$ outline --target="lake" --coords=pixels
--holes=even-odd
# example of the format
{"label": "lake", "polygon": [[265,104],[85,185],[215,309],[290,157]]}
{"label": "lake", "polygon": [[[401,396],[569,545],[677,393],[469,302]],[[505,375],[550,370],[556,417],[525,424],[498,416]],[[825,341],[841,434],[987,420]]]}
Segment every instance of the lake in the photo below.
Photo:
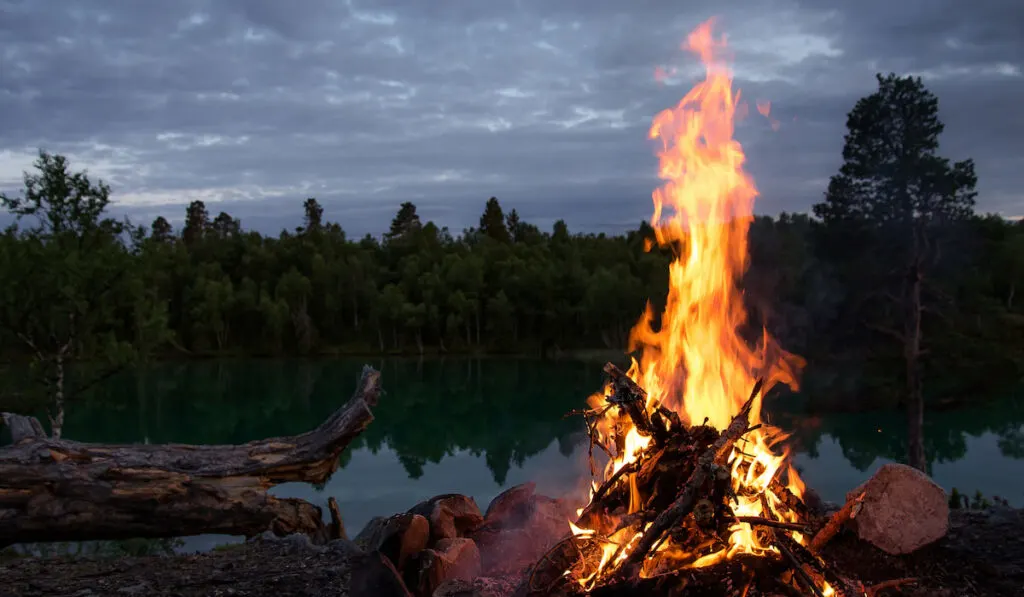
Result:
{"label": "lake", "polygon": [[[342,454],[340,469],[321,490],[302,484],[284,484],[273,491],[280,496],[301,497],[325,508],[329,496],[337,498],[348,532],[353,536],[371,517],[405,510],[421,500],[440,493],[457,492],[473,496],[482,507],[506,487],[533,480],[540,492],[555,496],[578,494],[587,487],[587,442],[581,418],[564,416],[569,410],[585,407],[585,398],[602,385],[600,362],[452,358],[442,359],[233,360],[159,363],[112,379],[69,407],[64,436],[81,441],[132,442],[238,443],[266,437],[298,433],[313,428],[350,397],[364,362],[380,369],[385,393],[375,411],[376,419]],[[1001,496],[1017,506],[1024,506],[1024,401],[1008,397],[979,408],[927,414],[926,447],[935,480],[944,487]],[[805,416],[800,405],[807,397],[788,397],[767,404],[770,420],[794,434],[790,440],[805,481],[826,499],[837,501],[884,463],[899,460],[905,452],[905,432],[899,412]],[[187,539],[186,549],[202,549],[237,539],[208,535]]]}

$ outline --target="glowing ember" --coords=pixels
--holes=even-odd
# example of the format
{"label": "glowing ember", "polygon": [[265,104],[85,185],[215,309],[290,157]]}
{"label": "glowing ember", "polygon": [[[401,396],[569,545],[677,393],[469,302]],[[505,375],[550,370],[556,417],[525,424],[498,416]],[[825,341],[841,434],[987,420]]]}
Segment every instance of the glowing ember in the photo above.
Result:
{"label": "glowing ember", "polygon": [[[653,223],[659,244],[673,247],[677,256],[670,265],[668,303],[659,319],[650,306],[631,334],[630,350],[642,352],[626,374],[642,398],[639,403],[621,403],[622,384],[611,383],[588,402],[598,416],[592,430],[611,458],[591,490],[591,502],[571,528],[576,538],[600,545],[596,568],[571,574],[583,589],[591,589],[624,565],[653,521],[629,522],[654,497],[642,494],[639,484],[655,446],[655,431],[673,429],[705,448],[719,436],[715,430],[701,427],[704,422],[723,433],[746,403],[759,378],[765,384],[752,400],[741,444],[727,443],[722,465],[705,467],[728,485],[727,528],[716,533],[727,538],[701,550],[679,545],[670,535],[653,546],[639,573],[642,577],[667,567],[705,567],[742,554],[763,555],[778,550],[741,519],[755,517],[783,523],[800,521],[784,499],[802,496],[803,484],[787,463],[787,453],[774,451],[786,435],[760,421],[761,399],[774,383],[783,382],[795,388],[795,373],[803,362],[779,349],[765,332],[756,348],[740,335],[748,320],[738,283],[747,266],[747,237],[756,190],[753,180],[743,171],[744,153],[733,135],[739,95],[732,90],[731,74],[723,58],[724,41],[713,38],[711,20],[690,34],[686,46],[699,55],[706,68],[706,78],[687,93],[677,106],[655,116],[649,138],[660,140],[659,175],[667,182],[654,192]],[[613,515],[616,521],[599,523],[592,510],[598,486],[627,484],[628,505]],[[722,519],[721,505],[690,505],[694,519]],[[663,440],[658,457],[673,451]],[[697,442],[704,428],[708,441]],[[799,533],[790,534],[797,542],[804,542]],[[768,105],[758,107],[767,116]]]}

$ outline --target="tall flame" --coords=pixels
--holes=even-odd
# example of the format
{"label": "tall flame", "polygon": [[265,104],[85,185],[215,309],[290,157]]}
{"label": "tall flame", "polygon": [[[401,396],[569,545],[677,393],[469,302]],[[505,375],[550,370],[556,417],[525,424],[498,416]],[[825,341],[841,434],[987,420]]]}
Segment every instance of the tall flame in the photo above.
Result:
{"label": "tall flame", "polygon": [[[648,137],[660,140],[659,175],[667,182],[653,193],[654,213],[652,220],[659,244],[675,246],[680,254],[670,265],[669,292],[659,328],[654,328],[655,317],[650,305],[631,335],[630,350],[643,349],[640,364],[631,369],[631,376],[647,391],[651,399],[679,411],[689,423],[700,424],[706,417],[712,425],[722,430],[745,401],[757,376],[770,374],[773,382],[796,384],[789,358],[781,358],[773,364],[769,361],[772,345],[767,335],[759,349],[752,349],[739,333],[748,320],[738,282],[748,264],[748,233],[757,191],[753,180],[743,169],[745,157],[740,143],[733,138],[735,118],[741,94],[733,92],[731,72],[723,56],[725,42],[712,37],[712,20],[699,26],[688,38],[686,46],[699,55],[706,68],[706,78],[687,93],[676,107],[662,111],[654,119]],[[759,403],[752,412],[752,423],[759,422]]]}
{"label": "tall flame", "polygon": [[[778,381],[796,387],[796,372],[803,361],[780,350],[765,331],[753,346],[741,333],[748,321],[739,282],[748,265],[748,235],[757,190],[751,177],[743,169],[745,158],[741,145],[733,136],[740,96],[732,87],[732,75],[725,57],[725,41],[712,36],[713,20],[708,20],[689,35],[685,47],[699,55],[705,67],[706,78],[690,90],[675,107],[655,116],[648,137],[659,141],[659,176],[666,182],[654,192],[653,224],[659,245],[671,247],[677,253],[669,268],[669,291],[663,313],[658,318],[650,304],[630,335],[630,351],[641,351],[640,361],[634,360],[627,375],[648,392],[647,410],[652,411],[660,405],[674,409],[688,425],[708,424],[723,430],[742,407],[759,377],[766,379],[763,394]],[[789,520],[793,515],[778,505],[774,491],[766,491],[788,458],[771,450],[785,437],[778,429],[764,425],[745,436],[746,444],[731,454],[732,484],[740,500],[732,509],[737,516],[771,516]],[[690,566],[709,565],[737,553],[763,553],[773,548],[759,544],[749,524],[734,524],[728,550],[687,560]],[[622,453],[615,456],[605,470],[604,479],[635,459],[651,440],[628,428]],[[623,419],[611,413],[598,424],[603,437],[622,430]],[[789,489],[801,496],[803,487],[794,470],[788,469]],[[607,561],[616,548],[608,548],[598,572],[581,582],[592,585],[603,567],[616,565]],[[761,397],[757,398],[749,415],[752,426],[761,423]],[[658,551],[668,557],[684,559],[685,554],[672,554],[669,540]],[[613,543],[628,545],[636,537],[620,536]],[[575,535],[587,535],[593,532],[573,525]],[[596,407],[604,398],[599,394],[590,398]]]}

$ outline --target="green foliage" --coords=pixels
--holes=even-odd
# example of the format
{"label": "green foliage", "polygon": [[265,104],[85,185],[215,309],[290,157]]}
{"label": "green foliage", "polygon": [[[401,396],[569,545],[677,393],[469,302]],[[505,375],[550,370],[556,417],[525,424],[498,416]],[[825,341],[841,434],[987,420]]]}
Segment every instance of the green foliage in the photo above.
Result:
{"label": "green foliage", "polygon": [[976,490],[974,496],[970,497],[959,492],[958,488],[954,487],[948,497],[949,507],[954,509],[984,510],[993,506],[993,503],[1006,507],[1010,506],[1008,500],[995,496],[990,499],[982,494],[981,490]]}
{"label": "green foliage", "polygon": [[[257,355],[459,353],[497,352],[550,355],[569,350],[626,349],[630,330],[649,302],[657,314],[666,300],[670,249],[653,247],[654,231],[646,222],[622,236],[572,233],[563,219],[544,232],[492,197],[484,203],[478,226],[454,237],[446,228],[421,220],[413,202],[401,203],[385,234],[350,240],[314,197],[302,201],[303,226],[270,237],[246,230],[226,211],[213,218],[201,200],[187,205],[183,229],[175,231],[164,216],[155,219],[149,232],[105,217],[110,189],[68,169],[64,158],[43,153],[22,197],[3,202],[20,219],[36,217],[36,228],[11,228],[0,237],[0,271],[9,282],[0,289],[0,349],[10,358],[55,354],[74,333],[74,357],[118,365],[151,355]],[[975,177],[971,160],[953,163],[937,155],[940,124],[935,97],[917,79],[879,76],[877,91],[858,102],[850,114],[842,167],[812,217],[794,214],[755,218],[750,230],[751,269],[742,280],[751,317],[746,333],[753,340],[765,326],[785,348],[809,358],[806,386],[838,408],[894,405],[902,397],[903,348],[889,337],[907,323],[900,306],[909,267],[920,262],[922,273],[922,366],[927,400],[948,404],[1024,376],[1024,311],[1016,292],[1024,283],[1024,224],[973,215]],[[43,370],[53,358],[36,359]]]}
{"label": "green foliage", "polygon": [[[0,273],[6,282],[0,289],[0,337],[9,353],[13,348],[31,359],[30,368],[37,383],[33,390],[53,399],[51,418],[54,434],[59,436],[63,413],[63,401],[131,362],[148,348],[164,344],[168,337],[166,304],[154,289],[144,284],[140,231],[104,215],[110,200],[110,188],[102,182],[93,183],[85,172],[72,173],[65,158],[40,151],[35,173],[25,173],[22,196],[13,197],[0,193],[0,202],[17,220],[0,238]],[[73,363],[86,357],[104,362],[108,367],[74,388],[64,382]]]}

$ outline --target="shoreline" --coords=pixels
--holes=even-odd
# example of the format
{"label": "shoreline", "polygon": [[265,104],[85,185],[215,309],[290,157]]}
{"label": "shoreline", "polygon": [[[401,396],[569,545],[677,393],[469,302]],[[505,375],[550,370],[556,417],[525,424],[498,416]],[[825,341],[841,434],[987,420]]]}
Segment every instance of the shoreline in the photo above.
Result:
{"label": "shoreline", "polygon": [[[344,538],[318,547],[299,535],[280,538],[258,538],[232,547],[199,554],[97,558],[24,558],[0,562],[0,575],[6,580],[0,587],[0,597],[19,595],[75,595],[86,596],[134,594],[183,596],[312,594],[323,595],[401,595],[378,585],[361,587],[359,569],[381,560],[374,552],[366,552]],[[952,597],[969,596],[984,597],[1014,594],[1024,580],[1024,510],[998,506],[979,510],[951,510],[948,534],[937,542],[905,556],[890,556],[860,541],[850,533],[843,533],[825,549],[832,561],[842,566],[843,571],[867,582],[915,576],[919,583],[905,588],[903,595]],[[475,578],[472,582],[478,597],[510,597],[522,574],[521,570],[510,573]],[[375,579],[383,577],[377,569]]]}

